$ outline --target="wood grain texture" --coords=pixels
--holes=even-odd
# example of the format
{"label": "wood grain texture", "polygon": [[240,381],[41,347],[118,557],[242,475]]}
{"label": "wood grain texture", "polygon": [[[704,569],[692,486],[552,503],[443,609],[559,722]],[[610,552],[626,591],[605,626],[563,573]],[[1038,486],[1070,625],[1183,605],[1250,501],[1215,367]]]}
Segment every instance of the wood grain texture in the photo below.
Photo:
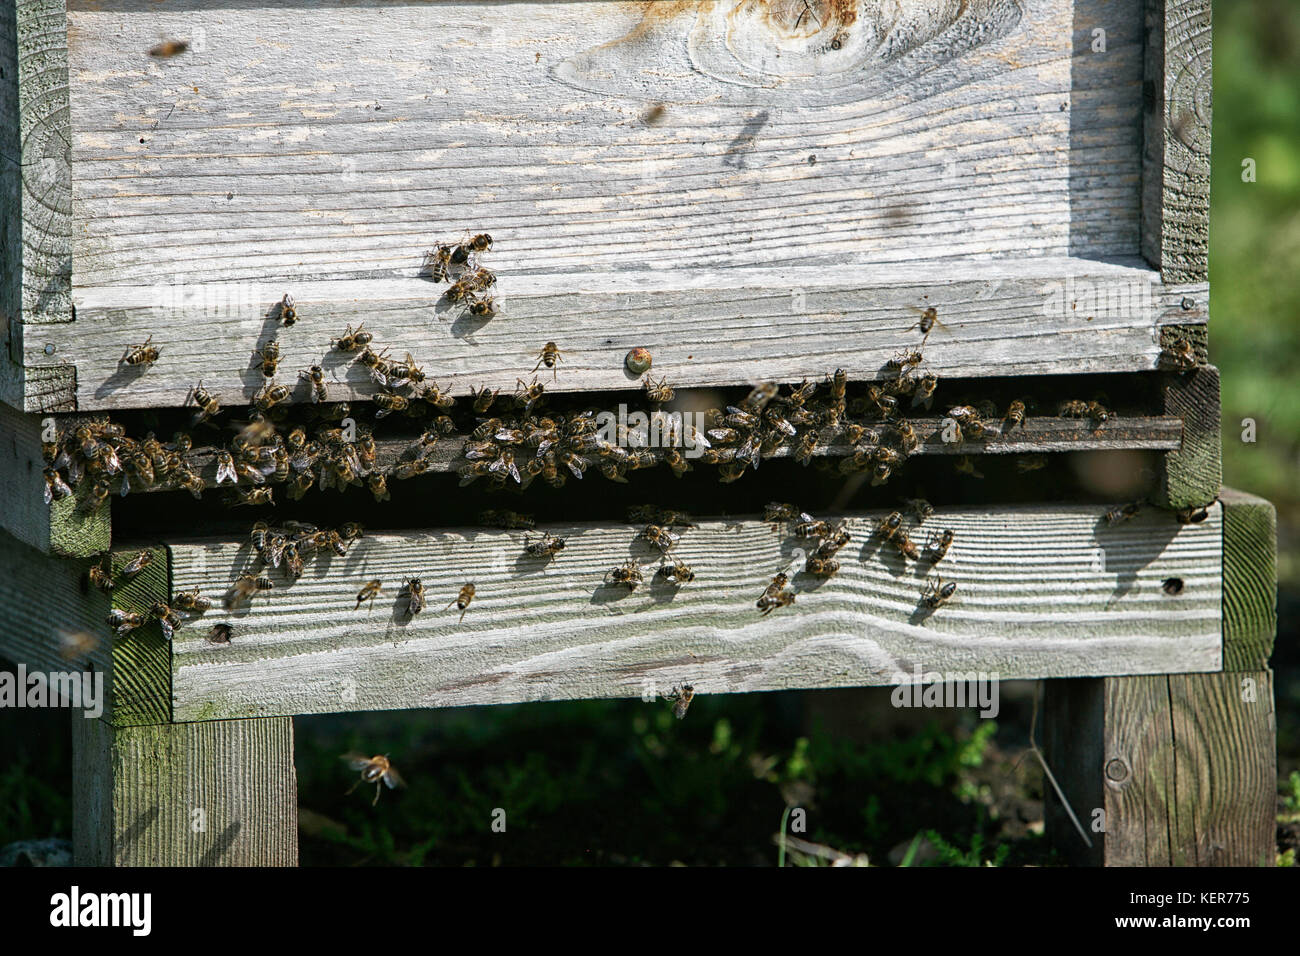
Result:
{"label": "wood grain texture", "polygon": [[[622,273],[595,276],[498,274],[500,316],[474,320],[443,298],[444,286],[416,278],[302,281],[241,291],[239,284],[192,286],[179,292],[138,286],[78,288],[77,323],[48,330],[44,338],[60,361],[76,364],[76,407],[86,409],[182,405],[198,380],[225,405],[247,401],[263,383],[252,353],[276,335],[282,352],[281,381],[295,384],[300,370],[321,362],[332,400],[368,398],[377,390],[367,371],[329,343],[360,321],[397,360],[410,351],[432,379],[458,396],[484,384],[513,390],[519,376],[529,377],[544,343],[555,340],[564,354],[556,390],[575,391],[637,387],[623,365],[628,349],[645,345],[654,353],[654,372],[682,387],[749,384],[760,380],[797,381],[843,367],[854,380],[884,377],[887,360],[922,343],[913,306],[933,302],[945,327],[935,329],[924,346],[927,366],[942,377],[1153,370],[1159,366],[1158,327],[1182,315],[1141,260],[1028,259],[1022,261],[917,263],[902,273],[895,266],[750,268]],[[161,349],[159,362],[147,369],[122,366],[123,354],[150,336]],[[301,319],[291,330],[278,325],[276,303],[291,290]],[[36,368],[50,359],[33,346],[23,359]],[[296,401],[309,400],[306,388],[297,388]]]}
{"label": "wood grain texture", "polygon": [[1211,0],[1145,0],[1144,137],[1142,184],[1142,251],[1147,260],[1157,267],[1166,282],[1199,282],[1208,278],[1208,236],[1212,101]]}
{"label": "wood grain texture", "polygon": [[[66,557],[83,557],[104,552],[109,548],[111,539],[110,504],[95,513],[84,511],[72,496],[46,505],[44,498],[45,483],[43,476],[44,461],[41,451],[42,420],[40,416],[22,413],[0,403],[0,513],[0,528],[40,551]],[[59,421],[58,428],[72,427],[65,421]]]}
{"label": "wood grain texture", "polygon": [[292,718],[265,719],[116,729],[101,721],[74,721],[73,752],[74,863],[84,866],[296,866],[298,857],[296,774],[293,759]]}
{"label": "wood grain texture", "polygon": [[1272,866],[1275,853],[1275,719],[1271,674],[1263,670],[1047,682],[1048,759],[1074,810],[1087,825],[1095,809],[1104,809],[1105,833],[1091,833],[1094,847],[1087,850],[1053,796],[1048,797],[1048,837],[1072,862],[1108,866]]}
{"label": "wood grain texture", "polygon": [[1188,372],[1166,376],[1161,386],[1165,414],[1183,419],[1182,448],[1163,456],[1154,500],[1163,507],[1178,509],[1202,505],[1213,500],[1220,490],[1222,478],[1220,383],[1218,370],[1211,366],[1201,366]]}
{"label": "wood grain texture", "polygon": [[[148,623],[124,636],[113,637],[112,645],[113,667],[110,698],[111,706],[109,718],[114,725],[123,726],[166,723],[171,720],[171,643],[163,637],[158,622],[149,614],[155,601],[171,602],[169,555],[164,546],[118,550],[112,556],[114,587],[111,595],[112,607],[146,616]],[[150,563],[131,580],[123,580],[121,569],[131,562],[142,550],[148,551],[152,557]]]}
{"label": "wood grain texture", "polygon": [[1230,671],[1260,671],[1268,668],[1277,629],[1277,586],[1276,563],[1277,542],[1276,511],[1271,503],[1261,498],[1225,487],[1219,494],[1224,516],[1224,668]]}
{"label": "wood grain texture", "polygon": [[[364,538],[344,558],[318,556],[291,587],[274,571],[275,587],[232,616],[215,609],[177,633],[172,661],[175,720],[625,696],[688,679],[702,694],[893,683],[921,669],[998,672],[1004,678],[1218,669],[1221,665],[1221,546],[1218,511],[1202,525],[1178,526],[1168,515],[1152,512],[1118,527],[1103,526],[1102,508],[1069,506],[941,512],[926,527],[954,529],[957,539],[939,571],[960,584],[956,599],[930,616],[917,607],[925,572],[866,536],[872,516],[851,518],[854,539],[840,555],[841,573],[820,586],[802,573],[794,576],[798,602],[763,619],[753,605],[774,573],[795,563],[794,547],[810,547],[757,521],[706,522],[685,532],[676,551],[698,577],[677,591],[651,579],[656,563],[631,526],[582,525],[549,529],[568,538],[568,548],[550,564],[524,555],[522,533],[469,528]],[[202,540],[170,543],[174,586],[218,598],[251,561],[246,543]],[[639,558],[648,580],[636,593],[600,585],[607,570]],[[430,607],[410,621],[399,610],[399,589],[408,575],[423,578]],[[478,592],[462,624],[455,610],[443,610],[467,580]],[[373,577],[385,587],[373,608],[354,609],[356,592]],[[207,644],[206,629],[219,620],[234,624],[235,635],[229,647]],[[1159,583],[1175,573],[1187,583],[1179,597],[1164,595]]]}
{"label": "wood grain texture", "polygon": [[[1091,0],[930,0],[900,6],[818,0],[821,26],[789,23],[789,5],[739,2],[372,3],[362,7],[277,2],[193,9],[110,0],[69,4],[77,287],[171,282],[177,274],[212,282],[410,276],[433,240],[481,229],[506,238],[494,260],[504,274],[675,270],[685,261],[708,269],[796,261],[910,263],[958,256],[1131,255],[1138,253],[1143,43],[1140,6]],[[162,35],[195,40],[188,53],[160,62],[145,53]],[[1108,53],[1098,58],[1075,35],[1095,21],[1108,29]]]}

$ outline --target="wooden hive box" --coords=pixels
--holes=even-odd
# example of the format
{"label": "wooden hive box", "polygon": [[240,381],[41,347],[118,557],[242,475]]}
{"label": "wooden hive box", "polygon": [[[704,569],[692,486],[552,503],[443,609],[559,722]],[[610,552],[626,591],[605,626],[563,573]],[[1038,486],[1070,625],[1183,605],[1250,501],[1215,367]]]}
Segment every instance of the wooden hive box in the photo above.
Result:
{"label": "wooden hive box", "polygon": [[[227,410],[244,408],[266,384],[255,353],[276,340],[292,407],[312,405],[299,370],[322,365],[329,397],[376,430],[376,470],[391,474],[412,457],[413,435],[374,420],[375,379],[331,342],[362,323],[393,359],[410,353],[458,404],[457,430],[426,457],[429,489],[463,466],[471,389],[514,391],[550,340],[564,351],[547,393],[608,408],[645,397],[624,356],[641,346],[683,395],[740,396],[755,382],[817,382],[841,368],[856,392],[896,377],[889,360],[923,346],[925,370],[1007,398],[1023,385],[1075,399],[1103,380],[1123,397],[1106,422],[1061,416],[1054,405],[982,440],[944,438],[946,404],[915,415],[917,469],[1045,453],[1064,474],[1068,453],[1127,454],[1115,468],[1151,470],[1139,518],[1111,525],[1105,500],[1052,501],[1028,483],[943,506],[935,520],[958,535],[944,569],[961,578],[961,600],[932,614],[917,599],[929,569],[897,558],[872,530],[893,504],[826,506],[853,534],[840,574],[823,583],[800,578],[798,603],[760,617],[754,600],[777,570],[798,574],[808,544],[769,524],[745,492],[709,509],[674,550],[694,567],[699,586],[665,587],[635,529],[571,495],[536,527],[570,543],[554,562],[527,558],[523,532],[475,527],[474,515],[401,506],[343,555],[318,554],[299,580],[164,638],[154,621],[92,653],[114,693],[106,719],[77,730],[89,809],[77,844],[81,858],[120,862],[293,862],[293,714],[653,694],[690,680],[703,693],[897,683],[920,671],[995,673],[1003,678],[1060,678],[1048,739],[1088,808],[1122,799],[1100,791],[1102,762],[1070,750],[1066,727],[1127,753],[1112,702],[1142,698],[1171,748],[1179,717],[1149,682],[1267,675],[1268,625],[1267,503],[1220,494],[1218,376],[1206,357],[1210,78],[1209,0],[926,0],[895,6],[845,0],[352,4],[10,0],[0,8],[0,80],[9,146],[3,151],[6,354],[0,358],[0,489],[6,496],[3,600],[24,624],[0,642],[6,657],[54,667],[67,622],[100,631],[110,607],[136,613],[191,587],[215,599],[256,562],[246,534],[219,517],[215,494],[137,493],[90,512],[78,493],[46,505],[41,444],[109,414],[142,431],[181,421],[198,382]],[[490,232],[496,316],[473,316],[424,267],[431,247]],[[180,834],[190,791],[208,779],[224,781],[243,835],[215,845]],[[1126,849],[1185,807],[1156,787],[1125,834],[1092,847],[1091,862],[1131,861]],[[148,572],[101,595],[84,576],[109,548],[114,574],[143,549],[156,555]],[[203,432],[186,461],[211,486],[222,441]],[[131,761],[162,749],[186,772],[138,779]],[[646,565],[647,586],[630,593],[602,581],[628,559]],[[668,505],[680,486],[661,464],[637,488]],[[1257,819],[1222,860],[1256,862],[1264,827]],[[430,610],[406,615],[398,585],[413,576],[426,582]],[[1207,828],[1193,828],[1145,862],[1182,862]],[[1265,714],[1225,705],[1225,721],[1264,741]],[[837,464],[854,456],[854,440],[826,437],[814,455]],[[59,622],[24,610],[39,587],[67,613]],[[479,588],[466,617],[441,608],[467,579]],[[161,822],[142,836],[125,815],[143,800]],[[359,584],[376,577],[386,585],[374,607],[353,607]],[[233,623],[236,641],[218,649],[204,635],[213,620]],[[149,339],[161,352],[153,365],[131,366],[122,357]],[[859,445],[891,441],[881,419],[854,438]],[[943,324],[924,337],[916,322],[930,306]],[[239,797],[250,787],[272,788],[270,803]],[[1145,780],[1135,758],[1123,782]],[[286,293],[300,320],[285,326]]]}

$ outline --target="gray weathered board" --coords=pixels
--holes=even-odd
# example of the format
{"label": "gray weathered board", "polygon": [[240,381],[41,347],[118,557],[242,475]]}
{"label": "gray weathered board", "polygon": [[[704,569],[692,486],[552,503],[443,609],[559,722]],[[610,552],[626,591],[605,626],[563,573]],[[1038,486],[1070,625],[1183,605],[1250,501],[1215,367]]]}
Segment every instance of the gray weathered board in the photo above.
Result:
{"label": "gray weathered board", "polygon": [[[638,695],[688,680],[701,694],[898,683],[921,671],[980,671],[1015,678],[1212,671],[1221,668],[1222,520],[1218,505],[1200,525],[1179,525],[1169,512],[1146,511],[1128,524],[1105,526],[1099,506],[1024,507],[940,512],[924,527],[955,530],[956,540],[938,572],[959,585],[953,602],[927,616],[918,605],[925,571],[867,535],[875,515],[855,516],[839,575],[821,584],[797,573],[797,604],[761,618],[754,603],[774,573],[798,563],[793,548],[810,546],[760,521],[708,521],[685,531],[675,552],[698,576],[677,591],[651,579],[658,557],[634,538],[635,527],[583,525],[549,528],[569,539],[567,549],[550,563],[523,555],[524,533],[473,529],[365,537],[345,557],[321,556],[290,587],[272,570],[276,586],[233,615],[216,608],[176,633],[172,655],[174,720],[185,720]],[[218,598],[251,561],[248,544],[228,541],[170,542],[173,586]],[[633,593],[601,582],[607,570],[631,558],[641,561],[647,584]],[[430,607],[409,621],[401,612],[400,587],[407,576],[421,577]],[[466,581],[474,581],[478,593],[463,619],[449,604]],[[354,609],[357,591],[372,577],[384,582],[374,606]],[[207,629],[222,620],[236,628],[230,646],[208,644]],[[1184,580],[1180,595],[1166,595],[1161,583],[1172,576]]]}
{"label": "gray weathered board", "polygon": [[[1176,150],[1165,150],[1159,115],[1143,129],[1143,111],[1181,103],[1190,84],[1197,108],[1178,127],[1200,145],[1210,120],[1199,74],[1165,64],[1186,43],[1208,52],[1208,21],[1177,22],[1153,59],[1144,15],[1164,6],[1140,0],[926,0],[897,6],[842,0],[371,4],[71,2],[66,13],[66,90],[58,86],[63,4],[24,0],[21,32],[53,31],[45,72],[30,63],[19,84],[47,78],[70,149],[54,158],[72,165],[68,203],[27,228],[34,249],[67,242],[71,298],[27,307],[14,356],[24,368],[25,407],[86,409],[179,404],[199,377],[227,402],[259,385],[247,358],[274,327],[273,304],[292,291],[305,320],[282,336],[289,376],[319,358],[345,323],[363,320],[397,356],[409,350],[458,395],[474,383],[512,384],[548,339],[566,349],[566,389],[625,386],[622,353],[635,344],[654,348],[657,366],[683,386],[817,375],[838,363],[860,378],[917,338],[908,306],[935,304],[950,327],[930,337],[930,365],[943,376],[1155,368],[1157,324],[1205,322],[1206,286],[1195,268],[1165,269],[1157,249],[1190,257],[1166,204],[1199,213],[1198,175],[1152,184]],[[501,316],[469,323],[416,274],[430,244],[482,229],[493,233]],[[152,333],[163,359],[143,376],[118,368],[120,355]],[[363,375],[333,367],[341,397],[370,394]],[[189,51],[162,61],[145,52],[165,36],[189,39]],[[1145,104],[1143,82],[1157,82],[1167,95]],[[1115,298],[1099,309],[1088,300],[1095,287]]]}

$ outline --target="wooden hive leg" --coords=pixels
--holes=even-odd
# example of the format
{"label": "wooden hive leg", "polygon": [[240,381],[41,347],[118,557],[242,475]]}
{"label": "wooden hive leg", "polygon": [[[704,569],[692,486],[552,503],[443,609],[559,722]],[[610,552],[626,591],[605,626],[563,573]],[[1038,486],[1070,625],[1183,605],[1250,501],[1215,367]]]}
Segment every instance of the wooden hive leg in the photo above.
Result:
{"label": "wooden hive leg", "polygon": [[295,866],[298,860],[296,775],[294,770],[292,717],[268,718],[115,728],[103,720],[85,718],[78,712],[73,716],[74,862],[79,865],[154,866]]}
{"label": "wooden hive leg", "polygon": [[1260,499],[1225,489],[1221,495],[1224,511],[1224,671],[1212,673],[1049,681],[1044,731],[1046,758],[1074,811],[1088,832],[1093,846],[1086,846],[1053,793],[1046,796],[1048,836],[1067,859],[1079,864],[1195,866],[1272,865],[1275,859],[1276,729],[1271,672],[1268,667],[1276,621],[1275,582],[1275,518],[1272,506]]}

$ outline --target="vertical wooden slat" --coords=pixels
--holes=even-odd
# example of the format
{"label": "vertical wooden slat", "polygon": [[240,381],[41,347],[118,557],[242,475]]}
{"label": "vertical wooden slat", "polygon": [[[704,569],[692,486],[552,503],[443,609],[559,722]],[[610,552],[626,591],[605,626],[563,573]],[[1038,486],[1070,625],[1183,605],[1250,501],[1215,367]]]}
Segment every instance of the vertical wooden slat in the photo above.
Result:
{"label": "vertical wooden slat", "polygon": [[1255,671],[1267,668],[1277,627],[1276,530],[1276,510],[1270,502],[1252,495],[1226,488],[1219,493],[1224,512],[1223,535],[1224,563],[1223,612],[1224,669],[1231,671]]}
{"label": "vertical wooden slat", "polygon": [[1203,366],[1186,372],[1166,374],[1161,384],[1163,413],[1183,419],[1182,448],[1163,455],[1160,478],[1155,495],[1155,502],[1162,507],[1177,509],[1208,504],[1218,495],[1222,479],[1220,427],[1221,423],[1219,371],[1211,366]]}

